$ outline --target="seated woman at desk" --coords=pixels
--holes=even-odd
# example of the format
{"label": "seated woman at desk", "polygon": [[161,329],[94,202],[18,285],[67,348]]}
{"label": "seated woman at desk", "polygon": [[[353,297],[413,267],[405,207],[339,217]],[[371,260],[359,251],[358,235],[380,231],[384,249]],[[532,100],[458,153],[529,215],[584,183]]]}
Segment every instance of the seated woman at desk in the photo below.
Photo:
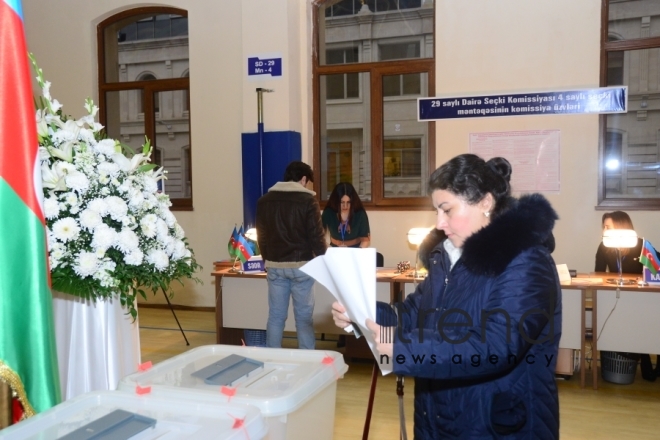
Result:
{"label": "seated woman at desk", "polygon": [[360,247],[365,248],[370,246],[370,231],[368,218],[358,194],[353,185],[347,182],[341,182],[336,185],[331,194],[322,215],[322,222],[324,229],[329,231],[331,239],[330,247]]}
{"label": "seated woman at desk", "polygon": [[[639,262],[639,257],[643,244],[643,240],[638,237],[638,243],[636,247],[629,249],[621,249],[621,269],[622,273],[635,274],[641,274],[643,267]],[[596,253],[595,268],[596,272],[618,272],[617,250],[613,248],[608,248],[601,242]],[[631,219],[627,213],[622,211],[616,211],[603,214],[602,219],[602,226],[603,232],[612,229],[627,229],[634,230],[633,224]]]}
{"label": "seated woman at desk", "polygon": [[[638,237],[638,242],[636,247],[628,249],[621,249],[621,272],[628,274],[637,274],[641,275],[643,270],[643,265],[639,262],[639,258],[643,244],[643,239]],[[617,254],[617,250],[613,248],[608,248],[601,242],[598,248],[595,259],[595,272],[619,272]],[[626,212],[620,211],[609,212],[602,215],[602,226],[603,232],[610,229],[627,229],[634,230],[633,224],[630,217]],[[655,381],[656,377],[660,376],[660,362],[656,361],[656,366],[654,371],[649,354],[641,354],[641,360],[640,360],[642,376],[645,380],[651,381]]]}

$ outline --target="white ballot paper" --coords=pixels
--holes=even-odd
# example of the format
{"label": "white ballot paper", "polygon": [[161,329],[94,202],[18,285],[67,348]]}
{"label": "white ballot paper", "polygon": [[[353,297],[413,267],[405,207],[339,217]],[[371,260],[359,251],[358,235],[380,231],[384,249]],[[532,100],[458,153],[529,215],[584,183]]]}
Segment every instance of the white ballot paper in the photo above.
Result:
{"label": "white ballot paper", "polygon": [[315,258],[300,268],[304,272],[326,287],[337,300],[345,307],[347,315],[353,324],[357,325],[357,329],[352,326],[347,327],[346,331],[353,331],[359,336],[360,334],[365,337],[372,352],[379,365],[383,375],[393,372],[391,363],[380,364],[380,357],[376,351],[374,339],[371,332],[366,326],[366,319],[376,320],[376,248],[358,248],[332,247],[327,250],[326,254]]}

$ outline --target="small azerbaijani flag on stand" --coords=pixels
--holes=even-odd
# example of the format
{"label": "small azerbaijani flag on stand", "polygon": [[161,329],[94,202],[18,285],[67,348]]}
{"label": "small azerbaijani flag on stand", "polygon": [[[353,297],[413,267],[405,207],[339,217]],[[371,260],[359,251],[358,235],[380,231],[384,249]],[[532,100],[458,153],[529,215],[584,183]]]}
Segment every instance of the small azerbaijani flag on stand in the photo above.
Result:
{"label": "small azerbaijani flag on stand", "polygon": [[[660,269],[660,262],[656,251],[650,243],[650,242],[644,239],[639,261],[644,267],[644,281],[651,283],[656,283],[660,282],[660,276],[658,276]],[[647,276],[647,271],[649,275]]]}
{"label": "small azerbaijani flag on stand", "polygon": [[238,235],[235,225],[234,228],[229,240],[228,245],[228,252],[231,259],[236,259],[238,253],[237,249],[238,241]]}
{"label": "small azerbaijani flag on stand", "polygon": [[14,421],[46,410],[60,402],[60,388],[52,309],[52,298],[49,286],[46,233],[42,199],[41,177],[38,159],[38,144],[27,48],[25,38],[20,0],[0,0],[0,381],[7,383],[15,394],[13,417]]}
{"label": "small azerbaijani flag on stand", "polygon": [[237,244],[237,256],[243,263],[250,259],[254,254],[250,245],[244,235],[244,229],[242,224],[238,233]]}

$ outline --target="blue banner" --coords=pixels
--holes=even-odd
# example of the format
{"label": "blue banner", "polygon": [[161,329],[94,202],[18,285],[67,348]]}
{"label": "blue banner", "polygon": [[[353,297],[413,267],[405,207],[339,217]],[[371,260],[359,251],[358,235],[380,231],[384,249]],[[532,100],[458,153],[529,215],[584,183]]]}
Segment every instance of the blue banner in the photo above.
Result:
{"label": "blue banner", "polygon": [[248,76],[265,75],[269,75],[273,77],[282,76],[282,58],[277,58],[261,59],[258,57],[248,57]]}
{"label": "blue banner", "polygon": [[611,87],[565,91],[539,92],[462,97],[440,98],[418,98],[418,121],[462,118],[505,116],[551,115],[564,114],[627,113],[627,86]]}

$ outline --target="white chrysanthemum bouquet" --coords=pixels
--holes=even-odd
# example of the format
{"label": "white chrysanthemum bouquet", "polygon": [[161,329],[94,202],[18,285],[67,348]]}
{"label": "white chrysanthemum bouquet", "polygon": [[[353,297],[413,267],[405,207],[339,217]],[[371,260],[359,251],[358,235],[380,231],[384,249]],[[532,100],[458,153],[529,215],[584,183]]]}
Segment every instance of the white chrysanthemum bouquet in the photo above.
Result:
{"label": "white chrysanthemum bouquet", "polygon": [[32,59],[43,95],[36,114],[49,253],[52,287],[56,290],[85,298],[106,299],[116,294],[134,318],[138,315],[134,305],[137,293],[146,298],[145,289],[168,291],[171,281],[189,278],[199,281],[194,274],[200,267],[186,241],[184,232],[169,209],[171,203],[167,195],[158,193],[158,180],[164,178],[163,171],[150,162],[151,147],[148,140],[140,153],[124,154],[123,150],[129,148],[112,139],[101,139],[102,126],[94,120],[98,109],[89,98],[84,106],[88,114],[77,121],[62,115],[60,103],[49,95],[50,82],[44,81],[42,72]]}

